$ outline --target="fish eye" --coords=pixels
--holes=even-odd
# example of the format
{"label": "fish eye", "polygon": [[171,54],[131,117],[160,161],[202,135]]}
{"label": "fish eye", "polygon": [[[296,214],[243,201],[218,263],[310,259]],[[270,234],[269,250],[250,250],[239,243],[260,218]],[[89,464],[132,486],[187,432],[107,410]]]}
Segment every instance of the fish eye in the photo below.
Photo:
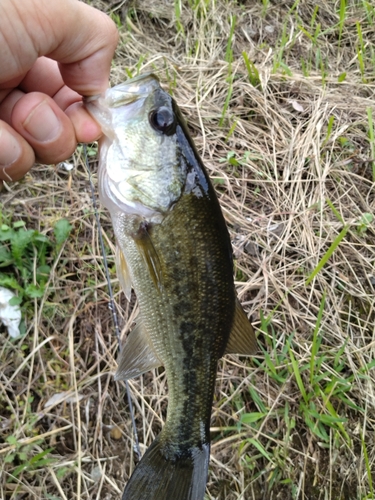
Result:
{"label": "fish eye", "polygon": [[169,108],[165,106],[161,106],[161,107],[154,110],[150,112],[149,119],[150,125],[156,130],[168,135],[174,132],[175,128],[175,117],[173,112]]}

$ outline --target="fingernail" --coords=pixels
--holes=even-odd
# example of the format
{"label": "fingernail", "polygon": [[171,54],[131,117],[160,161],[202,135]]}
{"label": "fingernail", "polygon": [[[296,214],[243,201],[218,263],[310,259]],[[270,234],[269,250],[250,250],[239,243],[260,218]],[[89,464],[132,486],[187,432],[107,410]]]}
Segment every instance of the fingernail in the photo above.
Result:
{"label": "fingernail", "polygon": [[23,124],[24,129],[35,139],[40,142],[47,142],[51,141],[57,137],[61,129],[61,123],[49,105],[43,101],[30,114]]}
{"label": "fingernail", "polygon": [[11,164],[17,160],[20,156],[22,151],[19,143],[15,137],[8,130],[4,129],[0,129],[0,168],[3,168]]}

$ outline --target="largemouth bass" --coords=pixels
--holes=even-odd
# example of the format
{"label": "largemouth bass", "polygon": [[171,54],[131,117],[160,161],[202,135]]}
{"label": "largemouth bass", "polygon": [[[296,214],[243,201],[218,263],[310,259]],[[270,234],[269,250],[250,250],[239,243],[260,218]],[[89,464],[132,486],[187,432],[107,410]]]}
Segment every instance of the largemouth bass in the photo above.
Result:
{"label": "largemouth bass", "polygon": [[256,339],[250,323],[237,299],[234,285],[231,242],[216,195],[175,101],[160,86],[158,79],[152,73],[132,79],[107,91],[104,95],[86,100],[87,109],[101,125],[104,135],[100,150],[99,181],[100,199],[110,212],[117,242],[116,264],[118,277],[128,299],[133,286],[138,299],[140,315],[119,356],[116,379],[128,379],[160,366],[164,366],[168,383],[169,399],[166,423],[135,469],[124,491],[122,500],[203,500],[207,480],[210,446],[210,419],[218,361],[224,353],[250,354],[256,352]]}

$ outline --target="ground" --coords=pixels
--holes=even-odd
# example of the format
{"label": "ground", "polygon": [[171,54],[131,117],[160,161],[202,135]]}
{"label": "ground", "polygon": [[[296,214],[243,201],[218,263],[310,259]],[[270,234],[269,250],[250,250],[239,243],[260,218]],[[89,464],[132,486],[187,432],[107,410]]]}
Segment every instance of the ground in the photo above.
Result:
{"label": "ground", "polygon": [[[212,446],[206,500],[362,500],[375,498],[375,125],[375,8],[369,0],[311,1],[155,0],[91,2],[114,18],[121,35],[112,71],[113,85],[141,72],[154,71],[178,102],[188,122],[190,131],[216,188],[234,247],[236,287],[241,301],[257,331],[259,354],[251,358],[227,356],[220,362],[211,424]],[[125,385],[113,381],[118,346],[108,305],[109,297],[87,171],[81,146],[70,160],[72,171],[60,166],[36,166],[21,182],[5,185],[0,198],[0,283],[15,289],[22,302],[23,336],[13,341],[0,326],[0,496],[2,500],[41,499],[58,500],[119,499],[137,460]],[[168,389],[161,370],[130,382],[136,425],[142,453],[160,431],[166,414]],[[114,270],[113,233],[107,212],[101,206],[99,210],[121,332],[126,337],[137,313],[134,295],[129,305],[120,289]],[[87,148],[96,187],[96,144]]]}

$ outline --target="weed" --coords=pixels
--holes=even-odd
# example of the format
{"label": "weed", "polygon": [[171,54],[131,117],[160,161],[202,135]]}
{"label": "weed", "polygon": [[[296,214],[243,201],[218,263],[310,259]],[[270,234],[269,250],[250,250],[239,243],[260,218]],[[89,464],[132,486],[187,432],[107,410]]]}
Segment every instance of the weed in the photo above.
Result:
{"label": "weed", "polygon": [[3,223],[0,227],[0,285],[14,289],[18,295],[11,300],[11,305],[22,304],[26,307],[29,300],[42,297],[46,291],[46,286],[50,276],[51,268],[50,264],[69,235],[72,227],[66,220],[62,219],[56,222],[54,229],[54,241],[38,231],[31,229],[26,229],[25,221],[17,221],[11,225]]}
{"label": "weed", "polygon": [[253,62],[249,60],[247,53],[244,51],[242,54],[246,67],[248,73],[249,81],[253,87],[258,88],[261,90],[261,83],[258,70],[257,69]]}
{"label": "weed", "polygon": [[284,54],[288,39],[287,20],[283,25],[281,37],[279,41],[279,45],[277,54],[274,59],[273,68],[273,72],[275,72],[284,64],[283,61]]}
{"label": "weed", "polygon": [[336,237],[316,267],[309,276],[306,281],[306,286],[310,284],[315,277],[323,268],[335,251],[339,245],[346,235],[347,232],[350,226],[346,225],[340,232]]}
{"label": "weed", "polygon": [[184,35],[184,30],[183,25],[181,22],[181,15],[182,7],[181,0],[176,0],[174,1],[175,13],[176,23],[177,31]]}
{"label": "weed", "polygon": [[222,127],[224,122],[228,107],[232,96],[233,88],[233,76],[232,74],[232,78],[229,82],[229,84],[226,98],[224,104],[219,122],[219,126]]}
{"label": "weed", "polygon": [[375,182],[375,137],[373,120],[372,113],[372,109],[368,107],[367,110],[367,114],[369,130],[368,134],[370,143],[372,162],[372,172],[373,182]]}
{"label": "weed", "polygon": [[110,16],[113,21],[114,21],[118,28],[120,28],[122,27],[122,23],[121,16],[118,14],[114,12],[111,12]]}
{"label": "weed", "polygon": [[356,229],[358,234],[362,234],[366,232],[373,222],[374,220],[374,215],[371,213],[363,213],[358,223],[358,225]]}
{"label": "weed", "polygon": [[270,3],[270,0],[262,0],[263,7],[262,10],[262,16],[265,16]]}
{"label": "weed", "polygon": [[54,449],[48,448],[38,452],[40,444],[42,444],[42,440],[36,441],[29,445],[25,445],[18,441],[15,436],[11,435],[6,438],[6,442],[15,449],[4,457],[4,464],[13,464],[14,468],[7,471],[9,475],[8,482],[11,482],[23,472],[32,473],[49,465],[50,465],[56,461],[54,458],[46,456]]}
{"label": "weed", "polygon": [[367,83],[367,81],[365,75],[366,74],[365,63],[366,54],[361,25],[359,21],[357,21],[356,24],[359,42],[357,46],[357,57],[360,71],[363,83]]}
{"label": "weed", "polygon": [[229,74],[229,78],[231,78],[231,64],[233,60],[233,47],[232,49],[233,42],[233,38],[236,25],[236,16],[232,15],[230,17],[230,30],[228,38],[226,50],[225,55],[225,61],[228,62],[229,70],[228,68]]}
{"label": "weed", "polygon": [[342,34],[345,21],[346,17],[346,0],[340,0],[339,19],[339,45],[341,42]]}
{"label": "weed", "polygon": [[326,136],[323,142],[322,147],[324,147],[327,143],[329,140],[331,136],[334,123],[334,116],[330,116],[328,122],[327,131]]}
{"label": "weed", "polygon": [[219,159],[219,162],[222,163],[226,162],[231,165],[237,167],[241,165],[246,165],[249,157],[250,157],[250,152],[245,152],[242,158],[237,159],[236,156],[236,152],[234,151],[229,151],[227,154],[226,158],[223,158]]}

